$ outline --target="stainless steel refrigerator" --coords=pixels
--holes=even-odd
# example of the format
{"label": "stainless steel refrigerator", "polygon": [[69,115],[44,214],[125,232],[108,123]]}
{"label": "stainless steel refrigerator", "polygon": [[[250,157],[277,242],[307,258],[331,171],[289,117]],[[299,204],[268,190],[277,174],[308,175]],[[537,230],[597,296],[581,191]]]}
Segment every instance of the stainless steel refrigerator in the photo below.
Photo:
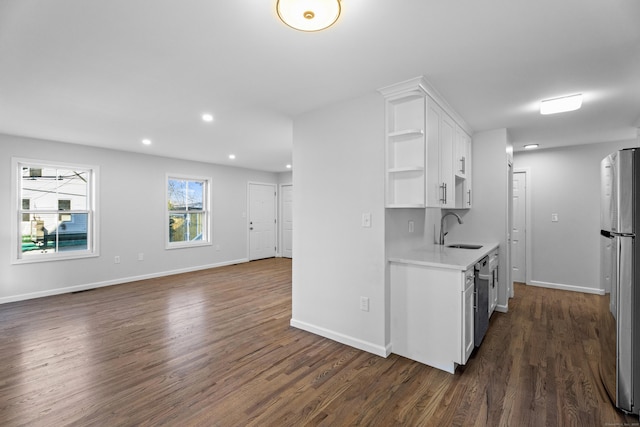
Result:
{"label": "stainless steel refrigerator", "polygon": [[607,357],[607,348],[603,348],[602,364],[600,371],[604,384],[616,406],[625,412],[639,414],[640,410],[640,250],[635,234],[640,232],[640,147],[618,151],[607,156],[601,163],[601,286],[610,293],[609,307],[612,315],[608,320],[611,327],[600,331],[610,349],[611,357]]}

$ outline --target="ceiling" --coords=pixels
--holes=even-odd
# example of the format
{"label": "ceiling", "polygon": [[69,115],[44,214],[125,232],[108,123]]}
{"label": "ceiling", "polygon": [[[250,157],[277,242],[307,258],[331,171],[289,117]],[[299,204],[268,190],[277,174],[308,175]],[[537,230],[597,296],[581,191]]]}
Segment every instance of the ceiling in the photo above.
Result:
{"label": "ceiling", "polygon": [[[280,172],[291,162],[293,122],[298,115],[348,99],[373,93],[379,88],[423,74],[474,131],[508,128],[516,150],[528,143],[538,143],[542,147],[634,139],[640,123],[640,1],[636,0],[449,0],[342,0],[342,16],[333,27],[318,33],[297,32],[280,22],[275,11],[276,0],[1,0],[0,5],[0,133],[25,136]],[[583,109],[554,116],[542,116],[537,112],[540,99],[583,92]],[[214,114],[214,121],[206,124],[200,118],[203,111]],[[153,140],[150,146],[141,145],[143,137]]]}

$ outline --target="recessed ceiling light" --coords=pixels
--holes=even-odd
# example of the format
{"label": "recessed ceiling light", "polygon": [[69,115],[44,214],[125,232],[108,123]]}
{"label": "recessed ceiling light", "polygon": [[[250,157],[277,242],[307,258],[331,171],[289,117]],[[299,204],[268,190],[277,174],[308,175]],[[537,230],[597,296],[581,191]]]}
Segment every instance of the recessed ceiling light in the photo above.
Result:
{"label": "recessed ceiling light", "polygon": [[581,108],[582,102],[582,94],[576,94],[574,95],[567,96],[544,100],[541,101],[540,106],[540,113],[544,115],[553,114],[564,112],[573,111]]}
{"label": "recessed ceiling light", "polygon": [[203,113],[202,116],[202,120],[206,122],[212,122],[213,120],[213,115],[209,113]]}
{"label": "recessed ceiling light", "polygon": [[143,139],[142,142],[145,145],[151,145],[152,141],[149,139]]}
{"label": "recessed ceiling light", "polygon": [[535,149],[539,147],[539,144],[528,144],[524,146],[524,149]]}
{"label": "recessed ceiling light", "polygon": [[291,164],[287,164],[286,167],[287,169],[291,169],[292,167],[292,165]]}
{"label": "recessed ceiling light", "polygon": [[237,157],[233,154],[230,154],[228,157],[229,159],[233,160]]}

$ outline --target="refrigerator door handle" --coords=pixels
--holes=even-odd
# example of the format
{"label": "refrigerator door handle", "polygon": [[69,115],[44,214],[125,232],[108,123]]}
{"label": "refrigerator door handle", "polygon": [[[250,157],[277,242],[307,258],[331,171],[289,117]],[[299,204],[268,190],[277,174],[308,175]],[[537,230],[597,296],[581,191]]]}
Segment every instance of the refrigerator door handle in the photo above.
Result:
{"label": "refrigerator door handle", "polygon": [[600,230],[600,235],[606,238],[612,239],[616,237],[629,237],[634,238],[636,237],[635,233],[630,233],[614,232],[606,230]]}
{"label": "refrigerator door handle", "polygon": [[613,233],[613,236],[620,237],[625,237],[634,238],[636,237],[634,233]]}

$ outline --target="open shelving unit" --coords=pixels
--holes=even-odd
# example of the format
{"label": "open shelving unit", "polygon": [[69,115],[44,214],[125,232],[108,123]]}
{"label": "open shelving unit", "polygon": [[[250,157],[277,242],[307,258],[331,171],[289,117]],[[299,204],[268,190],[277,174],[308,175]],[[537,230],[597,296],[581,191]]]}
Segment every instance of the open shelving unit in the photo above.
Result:
{"label": "open shelving unit", "polygon": [[425,104],[426,92],[414,89],[394,94],[386,98],[386,202],[386,207],[425,207],[425,201]]}

